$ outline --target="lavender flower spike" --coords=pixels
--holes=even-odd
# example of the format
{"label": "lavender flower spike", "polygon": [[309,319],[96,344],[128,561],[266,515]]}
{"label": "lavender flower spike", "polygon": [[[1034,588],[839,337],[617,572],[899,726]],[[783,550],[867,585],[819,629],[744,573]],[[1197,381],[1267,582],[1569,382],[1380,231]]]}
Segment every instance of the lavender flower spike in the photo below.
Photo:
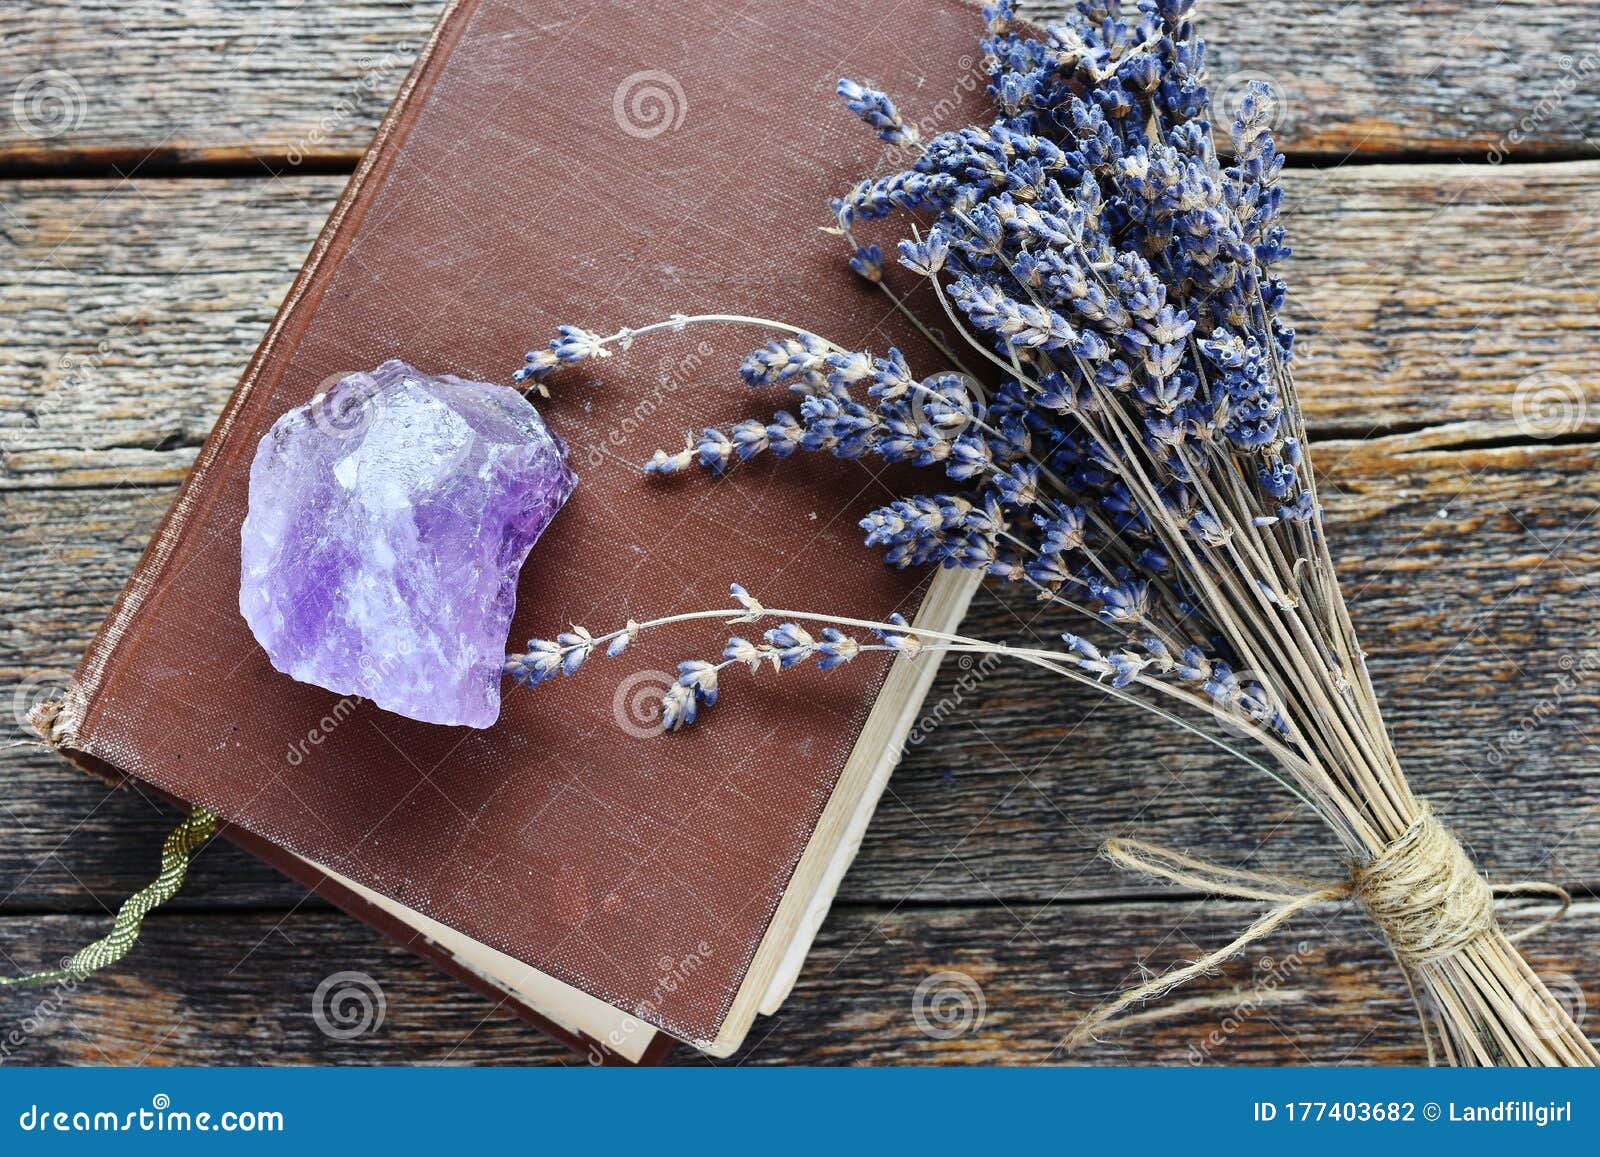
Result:
{"label": "lavender flower spike", "polygon": [[849,79],[840,79],[837,88],[838,94],[845,99],[849,109],[877,131],[880,138],[892,144],[901,145],[914,145],[918,138],[917,130],[904,122],[889,97],[881,91],[869,88]]}
{"label": "lavender flower spike", "polygon": [[[964,652],[1015,657],[1199,732],[1283,785],[1329,825],[1357,866],[1386,861],[1424,835],[1452,877],[1439,891],[1470,896],[1485,925],[1411,977],[1431,1030],[1449,1058],[1529,1064],[1600,1062],[1600,1057],[1492,921],[1492,897],[1458,845],[1406,785],[1333,569],[1294,380],[1295,331],[1286,323],[1281,173],[1268,90],[1250,86],[1225,132],[1231,160],[1217,150],[1195,0],[1079,0],[1045,36],[1019,23],[1011,0],[984,9],[992,119],[921,140],[886,94],[846,79],[837,89],[852,111],[904,154],[902,170],[861,180],[831,204],[853,271],[880,286],[942,356],[939,364],[914,366],[895,350],[847,350],[787,323],[764,323],[777,337],[748,357],[738,371],[750,387],[786,387],[794,398],[771,418],[706,429],[681,452],[651,459],[651,473],[738,471],[749,458],[810,453],[916,468],[921,480],[861,520],[866,542],[892,565],[972,568],[1037,596],[1062,644],[1036,648],[920,631],[901,619],[876,622],[750,606],[742,596],[733,623],[773,618],[777,625],[729,637],[720,660],[684,663],[664,708],[672,727],[686,725],[719,694],[719,676],[735,664],[763,673],[845,665],[867,653]],[[1253,934],[1114,1003],[1071,1039],[1081,1039],[1110,1015],[1225,960]],[[508,661],[530,683],[570,668],[574,645],[556,640]],[[911,213],[897,244],[857,236],[869,224]],[[1379,918],[1401,958],[1416,928]],[[724,616],[707,610],[635,627]],[[1484,1001],[1489,990],[1519,994],[1516,1001]],[[901,269],[885,270],[883,252],[897,252]],[[1293,914],[1297,899],[1257,927]],[[540,367],[562,361],[554,344]],[[576,338],[568,356],[592,353]],[[921,317],[907,302],[934,302]]]}

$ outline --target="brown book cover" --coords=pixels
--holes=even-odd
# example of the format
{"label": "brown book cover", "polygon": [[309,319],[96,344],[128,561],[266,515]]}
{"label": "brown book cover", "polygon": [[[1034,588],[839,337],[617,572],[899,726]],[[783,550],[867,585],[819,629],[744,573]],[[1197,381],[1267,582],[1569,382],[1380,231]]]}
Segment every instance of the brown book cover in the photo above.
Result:
{"label": "brown book cover", "polygon": [[[446,12],[197,460],[194,470],[89,651],[53,724],[53,739],[82,765],[133,777],[220,814],[241,842],[370,922],[503,997],[447,938],[449,932],[678,1038],[722,1054],[737,1046],[755,1010],[780,999],[819,919],[817,894],[790,889],[798,870],[820,879],[823,912],[930,674],[925,662],[741,677],[693,729],[661,737],[631,724],[627,677],[717,652],[719,628],[644,638],[624,655],[530,692],[507,684],[499,723],[485,731],[423,725],[291,680],[273,669],[238,613],[239,549],[251,456],[272,422],[335,377],[400,356],[424,370],[500,382],[565,321],[607,332],[684,312],[777,316],[853,348],[902,347],[915,365],[941,368],[881,294],[848,274],[840,240],[821,233],[829,198],[890,163],[886,147],[844,110],[832,91],[841,74],[871,80],[932,132],[982,115],[978,11],[959,0],[885,6],[838,0],[753,5],[592,3],[573,10],[546,0],[458,0]],[[661,481],[638,469],[654,448],[678,449],[686,429],[770,414],[790,399],[740,384],[737,362],[765,336],[751,329],[692,328],[557,375],[539,409],[570,445],[581,485],[529,558],[521,579],[511,644],[579,623],[601,631],[629,619],[728,605],[728,583],[738,580],[768,604],[874,617],[917,610],[927,588],[862,547],[857,518],[895,494],[870,464],[820,456]],[[634,1061],[659,1054],[663,1037],[621,1052]],[[585,1035],[554,1018],[553,1032],[580,1047]]]}

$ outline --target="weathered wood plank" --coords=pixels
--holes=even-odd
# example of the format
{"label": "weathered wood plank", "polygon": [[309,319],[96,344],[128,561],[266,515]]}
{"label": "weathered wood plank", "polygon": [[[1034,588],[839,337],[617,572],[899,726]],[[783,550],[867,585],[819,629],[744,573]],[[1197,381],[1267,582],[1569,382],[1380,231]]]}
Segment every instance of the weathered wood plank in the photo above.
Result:
{"label": "weathered wood plank", "polygon": [[[14,172],[85,164],[128,171],[189,163],[354,164],[443,6],[442,0],[364,0],[309,7],[290,0],[126,4],[105,0],[24,0],[0,10],[0,74],[8,91],[22,90],[24,114],[0,120],[0,168]],[[1488,11],[1458,0],[1311,0],[1305,3],[1208,0],[1201,13],[1215,86],[1225,107],[1249,79],[1266,79],[1281,95],[1280,132],[1292,155],[1332,161],[1351,156],[1484,158],[1595,155],[1600,149],[1600,90],[1591,80],[1600,59],[1600,2],[1506,0]],[[1061,11],[1063,2],[1024,4],[1036,16]],[[545,34],[558,35],[566,16],[552,7]]]}
{"label": "weathered wood plank", "polygon": [[[1600,265],[1600,161],[1553,165],[1493,167],[1376,166],[1290,174],[1292,315],[1302,334],[1300,375],[1310,422],[1321,433],[1358,436],[1424,424],[1479,420],[1498,424],[1478,436],[1584,437],[1600,431],[1600,384],[1592,354],[1600,344],[1600,292],[1590,271]],[[171,483],[186,470],[343,183],[335,177],[287,181],[0,182],[0,487]],[[595,318],[595,325],[641,319]]]}
{"label": "weathered wood plank", "polygon": [[[1547,875],[1572,886],[1600,886],[1600,775],[1592,740],[1600,731],[1600,654],[1593,635],[1600,555],[1600,449],[1586,444],[1446,451],[1429,443],[1468,430],[1319,446],[1334,542],[1397,743],[1417,790],[1436,802],[1497,879]],[[1115,874],[1094,853],[1101,839],[1132,830],[1232,862],[1246,861],[1312,877],[1336,873],[1336,851],[1327,835],[1282,793],[1192,737],[1032,669],[949,667],[930,696],[916,742],[897,772],[842,894],[854,901],[1021,902],[1127,894],[1144,886]],[[16,710],[67,676],[171,496],[170,488],[5,492],[0,527],[0,688]],[[0,779],[11,785],[0,813],[0,879],[12,910],[109,908],[145,879],[167,820],[136,795],[108,792],[44,751],[0,750]],[[231,851],[214,869],[208,857],[180,904],[290,904],[298,891]],[[1029,602],[983,594],[967,626],[985,637],[1048,640],[1054,631]],[[609,693],[604,672],[595,671],[596,693]]]}
{"label": "weathered wood plank", "polygon": [[[1319,447],[1355,607],[1409,772],[1498,878],[1544,875],[1591,891],[1600,885],[1600,774],[1592,770],[1600,655],[1589,633],[1596,576],[1600,389],[1594,373],[1597,164],[1520,168],[1395,166],[1289,176],[1307,409],[1325,437],[1431,427],[1417,436]],[[1093,855],[1101,837],[1130,829],[1229,861],[1318,875],[1335,871],[1329,839],[1271,789],[1188,739],[1028,672],[949,670],[930,700],[928,737],[908,753],[793,1001],[740,1059],[748,1063],[1049,1061],[1073,1014],[1135,975],[1224,940],[1250,916],[1240,904],[1040,902],[1136,897],[1149,887],[1111,874]],[[343,180],[0,184],[0,524],[0,719],[8,739],[30,700],[64,679],[154,526]],[[269,162],[322,169],[353,164],[438,6],[369,0],[311,12],[282,0],[227,5],[28,2],[0,12],[0,154],[0,171]],[[214,846],[126,968],[65,995],[0,993],[2,1058],[30,1063],[568,1061],[522,1025],[225,844]],[[1211,0],[1205,15],[1222,90],[1266,78],[1283,94],[1282,138],[1302,158],[1564,157],[1600,155],[1599,0],[1556,7],[1515,0],[1484,16],[1458,3],[1318,0],[1297,6]],[[1359,915],[1293,932],[1221,977],[1196,986],[1084,1060],[1138,1063],[1420,1060],[1401,985]],[[171,815],[130,791],[110,793],[44,751],[4,747],[0,769],[0,964],[43,962],[103,931],[103,914],[148,878]],[[355,967],[378,977],[391,1004],[385,1029],[350,1042],[325,1037],[310,1018],[311,994],[324,976]],[[926,1034],[912,1012],[918,983],[954,968],[983,987],[985,1026],[944,1040]],[[1536,955],[1575,999],[1600,905],[1587,900]],[[969,625],[988,636],[1026,638],[1033,607],[986,598]],[[1551,435],[1583,445],[1528,446]]]}
{"label": "weathered wood plank", "polygon": [[166,482],[181,478],[287,288],[343,183],[341,178],[212,182],[73,182],[38,200],[45,187],[14,182],[0,194],[0,249],[6,256],[0,279],[0,335],[8,370],[0,387],[0,446],[4,449],[3,472],[14,483],[37,481],[63,485]]}
{"label": "weathered wood plank", "polygon": [[[1073,1055],[1057,1047],[1064,1034],[1094,1003],[1138,978],[1141,963],[1157,970],[1228,940],[1256,914],[1245,903],[1169,903],[930,910],[842,909],[829,920],[796,989],[777,1017],[758,1022],[746,1049],[729,1063],[1107,1064],[1420,1063],[1424,1057],[1414,1014],[1394,963],[1359,912],[1345,908],[1315,909],[1224,969],[1145,1009],[1140,1018]],[[396,945],[332,913],[300,912],[157,915],[133,953],[113,971],[68,990],[0,991],[0,1055],[13,1064],[568,1064],[583,1063]],[[1526,949],[1535,966],[1591,1032],[1600,994],[1587,961],[1600,925],[1600,902],[1586,901]],[[56,916],[0,919],[0,960],[7,968],[37,964],[101,932],[103,920]],[[361,984],[375,1013],[382,993],[382,1021],[345,1040],[325,1035],[313,1014],[318,986],[336,973],[365,973]],[[671,1062],[703,1065],[704,1057],[680,1047]],[[948,996],[942,1020],[931,1013],[934,995]]]}
{"label": "weathered wood plank", "polygon": [[[1279,99],[1276,127],[1288,154],[1329,161],[1436,154],[1469,161],[1595,154],[1600,148],[1600,91],[1592,79],[1600,65],[1600,3],[1517,0],[1485,7],[1466,0],[1203,0],[1196,17],[1206,41],[1213,99],[1230,115],[1249,80],[1269,82]],[[1076,0],[1048,0],[1023,7],[1043,15],[1070,8]]]}
{"label": "weathered wood plank", "polygon": [[353,0],[335,5],[305,5],[295,0],[231,0],[227,3],[121,3],[116,0],[26,0],[0,9],[0,71],[7,92],[21,92],[20,113],[0,120],[0,167],[13,171],[44,170],[65,164],[109,165],[131,174],[145,167],[192,163],[252,164],[260,159],[291,168],[303,162],[355,164],[444,7],[444,0]]}

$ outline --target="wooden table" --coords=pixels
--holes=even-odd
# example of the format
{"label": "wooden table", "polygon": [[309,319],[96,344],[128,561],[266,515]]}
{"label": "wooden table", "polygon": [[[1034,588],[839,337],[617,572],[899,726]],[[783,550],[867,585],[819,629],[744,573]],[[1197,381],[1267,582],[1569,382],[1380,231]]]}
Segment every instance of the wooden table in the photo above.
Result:
{"label": "wooden table", "polygon": [[[1303,336],[1302,381],[1344,582],[1412,782],[1458,830],[1493,879],[1555,879],[1579,896],[1569,917],[1527,946],[1532,959],[1599,1031],[1600,841],[1600,640],[1594,629],[1600,582],[1600,372],[1600,0],[1484,3],[1444,0],[1207,0],[1202,13],[1221,83],[1266,77],[1284,94],[1293,316]],[[27,704],[63,684],[166,507],[437,11],[438,1],[23,0],[0,8],[0,697],[12,738]],[[1102,838],[1132,831],[1225,861],[1322,878],[1339,873],[1331,840],[1281,792],[1188,738],[1049,678],[1006,667],[985,676],[950,668],[931,695],[960,708],[907,754],[795,993],[778,1017],[759,1023],[739,1062],[1265,1063],[1419,1061],[1419,1034],[1399,975],[1360,912],[1336,905],[1299,921],[1222,972],[1152,1007],[1106,1043],[1068,1058],[1057,1041],[1095,997],[1229,938],[1254,910],[1119,876],[1095,856]],[[0,992],[0,1057],[18,1063],[572,1063],[569,1057],[505,1014],[229,846],[217,844],[122,966],[65,994]],[[0,753],[0,965],[37,966],[100,934],[117,903],[149,878],[170,814],[133,791],[109,792],[47,752],[17,744]],[[370,973],[387,997],[383,1025],[352,1040],[329,1039],[310,1016],[316,985],[341,969]],[[982,1016],[948,1038],[922,1032],[912,1011],[919,982],[955,970],[982,988]],[[1017,632],[1019,607],[981,595],[972,629],[993,638]]]}

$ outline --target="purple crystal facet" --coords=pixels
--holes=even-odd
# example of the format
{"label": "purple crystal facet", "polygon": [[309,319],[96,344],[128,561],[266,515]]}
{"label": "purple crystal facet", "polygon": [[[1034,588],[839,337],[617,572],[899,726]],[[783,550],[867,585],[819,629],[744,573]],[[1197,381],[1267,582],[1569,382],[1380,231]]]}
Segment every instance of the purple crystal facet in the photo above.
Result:
{"label": "purple crystal facet", "polygon": [[242,526],[241,612],[276,668],[305,683],[370,700],[385,709],[426,722],[488,727],[499,714],[499,687],[519,571],[530,549],[577,485],[564,445],[521,394],[502,386],[424,373],[393,359],[371,373],[356,373],[279,419],[260,443],[251,469],[248,515]]}

